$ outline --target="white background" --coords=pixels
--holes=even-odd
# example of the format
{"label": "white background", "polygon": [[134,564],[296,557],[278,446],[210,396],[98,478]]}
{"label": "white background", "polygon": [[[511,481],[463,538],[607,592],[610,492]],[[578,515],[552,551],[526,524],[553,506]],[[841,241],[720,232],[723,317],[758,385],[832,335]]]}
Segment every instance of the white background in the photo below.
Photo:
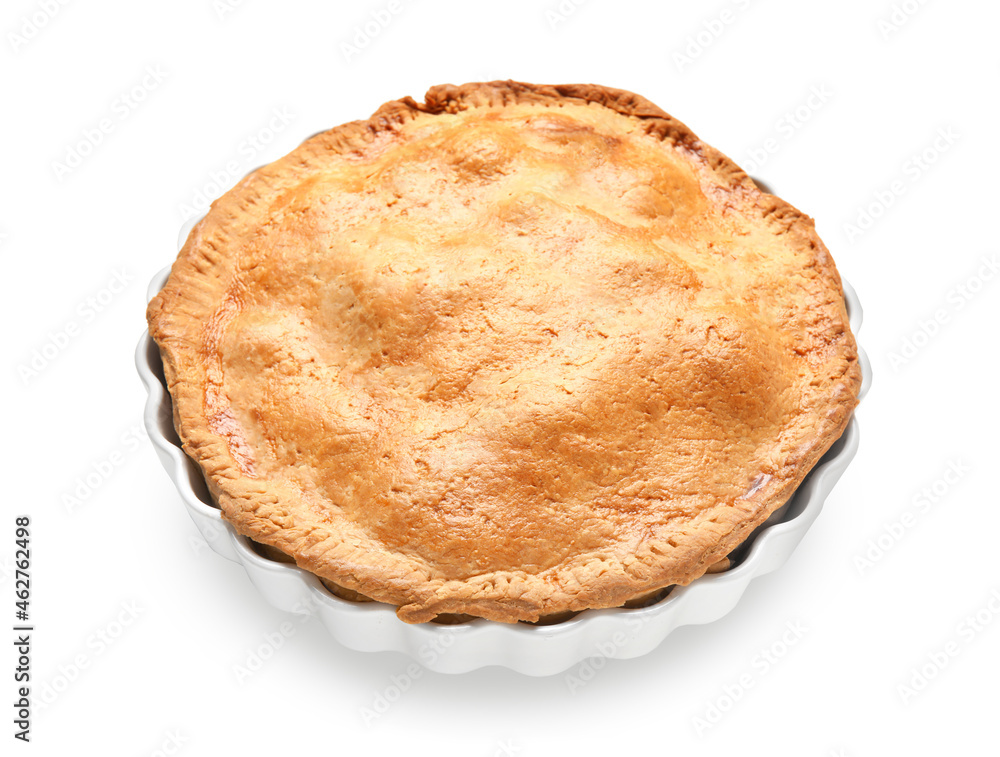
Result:
{"label": "white background", "polygon": [[[3,107],[0,200],[4,341],[2,388],[7,489],[0,531],[0,628],[14,626],[14,516],[32,517],[32,743],[14,741],[14,649],[2,641],[2,753],[142,755],[341,753],[495,755],[646,753],[855,755],[996,753],[997,672],[1000,667],[1000,580],[996,552],[1000,520],[996,482],[998,266],[998,5],[990,2],[797,1],[487,3],[416,1],[345,3],[81,2],[7,1],[0,13],[0,101]],[[368,115],[383,101],[423,93],[431,85],[500,78],[546,83],[591,82],[633,90],[656,102],[810,215],[866,308],[860,337],[875,366],[875,386],[860,409],[861,451],[794,556],[780,571],[755,581],[733,613],[711,625],[679,629],[648,657],[606,663],[585,687],[571,691],[565,675],[533,679],[499,668],[457,676],[424,673],[374,721],[364,717],[408,666],[399,654],[359,654],[337,646],[317,621],[304,622],[268,607],[239,568],[205,549],[147,441],[136,436],[144,397],[131,357],[143,328],[146,282],[175,256],[178,226],[200,190],[215,195],[212,176],[274,160],[315,131]],[[296,630],[256,673],[241,681],[237,669],[288,620]],[[930,679],[918,694],[901,690],[923,667]],[[790,647],[776,647],[790,622],[805,629]],[[389,22],[364,28],[380,8]],[[774,648],[783,653],[764,665],[760,652]],[[728,710],[706,730],[713,706]]]}

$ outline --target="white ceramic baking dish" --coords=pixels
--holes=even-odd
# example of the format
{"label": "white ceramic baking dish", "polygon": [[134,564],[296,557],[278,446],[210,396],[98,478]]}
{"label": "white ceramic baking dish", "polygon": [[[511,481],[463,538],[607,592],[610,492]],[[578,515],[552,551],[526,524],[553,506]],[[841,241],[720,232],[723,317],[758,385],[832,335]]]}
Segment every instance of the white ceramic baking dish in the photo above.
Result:
{"label": "white ceramic baking dish", "polygon": [[[160,460],[176,486],[187,511],[210,547],[225,558],[239,562],[267,602],[284,611],[315,614],[339,643],[358,651],[399,651],[436,672],[461,673],[488,666],[502,666],[532,676],[557,674],[590,657],[633,658],[650,652],[679,626],[712,622],[732,610],[752,579],[781,567],[817,517],[826,498],[857,451],[859,440],[858,423],[853,417],[843,435],[812,470],[792,498],[746,541],[729,571],[701,577],[685,587],[676,587],[660,602],[637,610],[620,608],[586,611],[555,625],[507,624],[480,619],[458,625],[405,624],[396,617],[394,607],[377,602],[357,603],[340,599],[326,590],[317,577],[297,567],[264,558],[224,520],[209,495],[200,469],[182,450],[173,426],[171,400],[165,386],[159,350],[146,332],[138,344],[135,363],[148,393],[143,420]],[[857,335],[862,321],[862,309],[852,286],[843,282],[852,331]],[[863,376],[862,397],[871,384],[871,366],[863,350],[859,349]],[[147,291],[150,298],[162,288],[170,271],[167,267],[153,278]],[[193,224],[192,220],[181,229],[181,244]]]}

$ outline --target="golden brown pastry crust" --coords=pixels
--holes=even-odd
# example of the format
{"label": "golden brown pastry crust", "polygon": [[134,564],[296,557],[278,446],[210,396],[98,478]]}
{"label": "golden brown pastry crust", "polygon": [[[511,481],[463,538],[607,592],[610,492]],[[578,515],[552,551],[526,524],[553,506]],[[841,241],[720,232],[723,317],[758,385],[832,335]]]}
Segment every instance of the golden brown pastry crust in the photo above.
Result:
{"label": "golden brown pastry crust", "polygon": [[161,354],[183,448],[200,465],[225,518],[240,532],[292,556],[300,566],[349,591],[395,605],[406,622],[425,622],[440,614],[465,614],[508,622],[589,608],[614,607],[668,585],[689,583],[722,559],[789,496],[847,425],[859,391],[860,373],[837,271],[810,218],[755,186],[739,167],[647,100],[628,92],[591,85],[537,86],[512,81],[433,87],[422,104],[408,98],[384,104],[369,120],[348,123],[313,137],[285,157],[254,172],[216,202],[190,235],[146,317]]}

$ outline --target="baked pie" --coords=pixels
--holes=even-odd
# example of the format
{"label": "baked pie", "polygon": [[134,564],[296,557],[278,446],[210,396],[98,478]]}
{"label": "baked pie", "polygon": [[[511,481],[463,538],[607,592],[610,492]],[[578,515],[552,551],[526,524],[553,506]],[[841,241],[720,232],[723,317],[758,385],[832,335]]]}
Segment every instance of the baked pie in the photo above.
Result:
{"label": "baked pie", "polygon": [[165,286],[148,307],[149,330],[161,352],[177,430],[187,454],[199,465],[224,518],[263,549],[309,570],[343,598],[391,603],[406,623],[479,617],[505,622],[558,619],[583,609],[642,604],[725,564],[726,557],[786,500],[845,428],[857,401],[861,375],[837,269],[808,216],[760,189],[740,168],[642,96],[594,85],[537,86],[512,81],[432,87],[422,103],[406,98],[384,104],[372,117],[317,134],[283,158],[252,173],[217,201],[189,235]]}

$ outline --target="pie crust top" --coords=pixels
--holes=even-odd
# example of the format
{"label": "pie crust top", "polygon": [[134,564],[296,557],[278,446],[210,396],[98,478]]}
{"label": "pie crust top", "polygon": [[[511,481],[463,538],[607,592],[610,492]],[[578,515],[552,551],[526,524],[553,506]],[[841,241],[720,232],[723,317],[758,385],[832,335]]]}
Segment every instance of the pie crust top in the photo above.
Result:
{"label": "pie crust top", "polygon": [[186,453],[199,464],[222,514],[242,534],[291,556],[300,566],[349,591],[395,605],[402,621],[424,622],[448,612],[510,622],[588,608],[613,607],[662,587],[687,584],[723,558],[783,503],[845,428],[857,400],[861,377],[837,271],[809,216],[759,189],[740,168],[646,99],[629,92],[597,86],[493,82],[431,88],[422,104],[409,98],[386,103],[368,120],[348,123],[315,136],[278,161],[257,170],[219,199],[192,232],[147,313],[150,332],[160,347],[177,429]]}

